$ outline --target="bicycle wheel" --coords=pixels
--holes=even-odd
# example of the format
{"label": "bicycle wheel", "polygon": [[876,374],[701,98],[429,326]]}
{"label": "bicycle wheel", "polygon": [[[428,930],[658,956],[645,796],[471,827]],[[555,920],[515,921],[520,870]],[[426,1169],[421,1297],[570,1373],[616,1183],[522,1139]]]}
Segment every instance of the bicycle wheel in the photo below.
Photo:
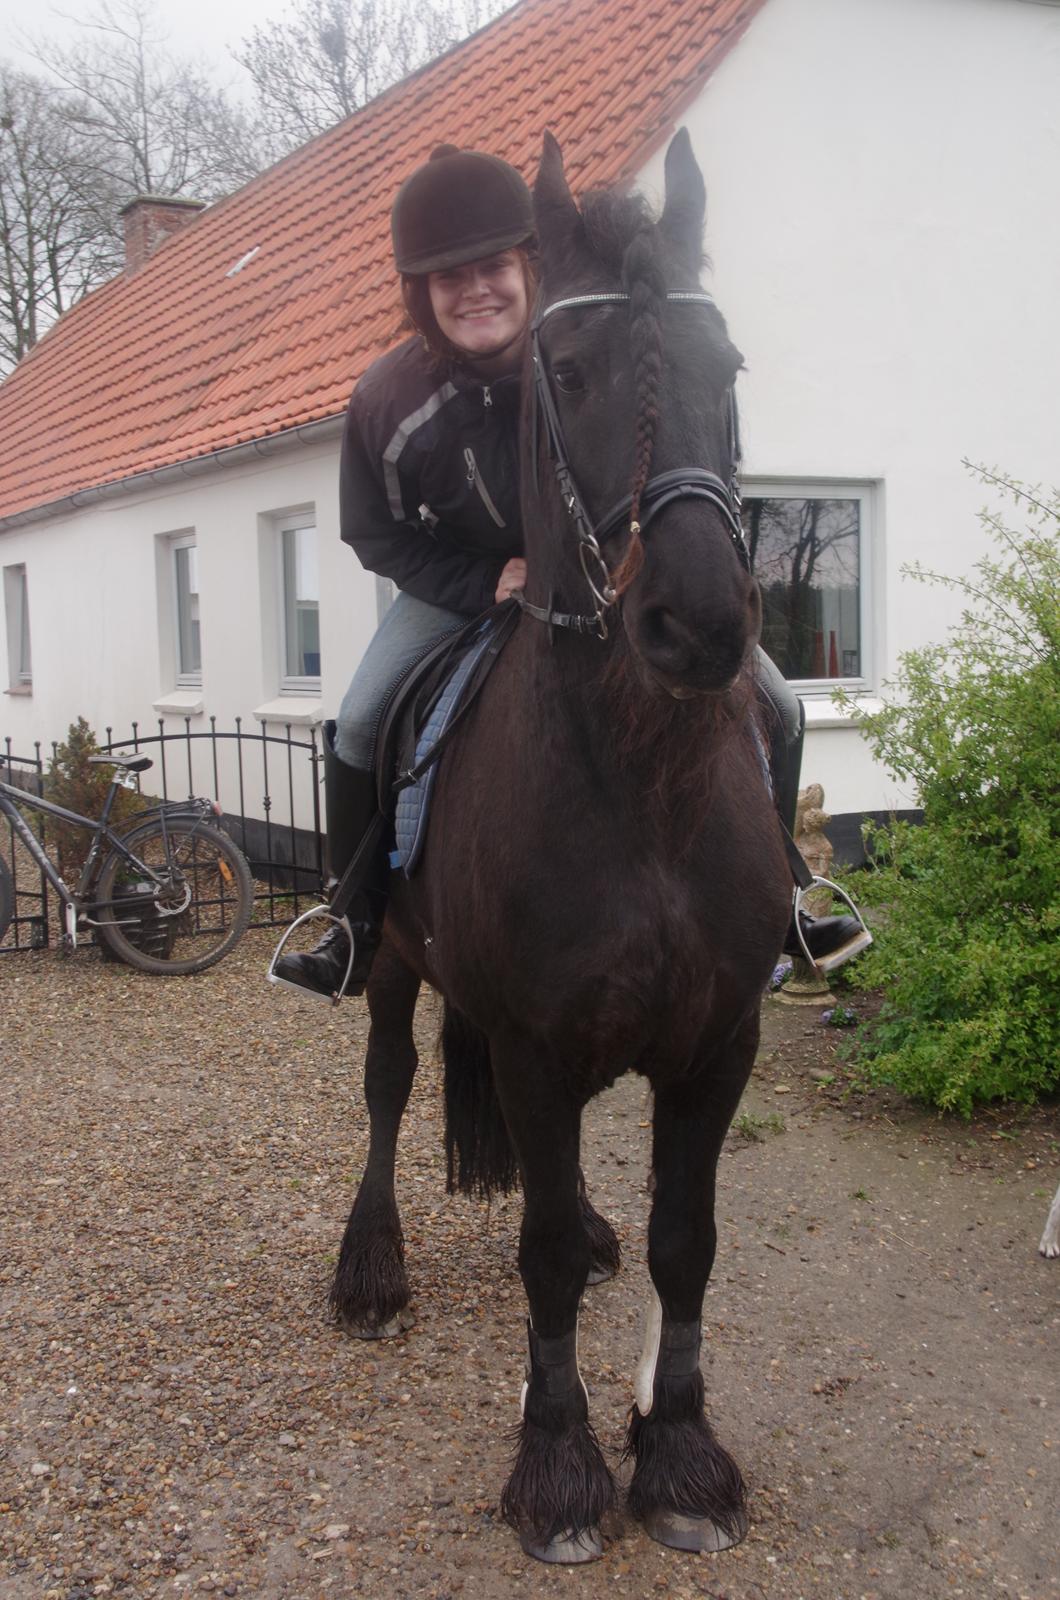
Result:
{"label": "bicycle wheel", "polygon": [[159,889],[115,849],[108,855],[98,879],[99,933],[115,955],[138,970],[165,976],[201,972],[230,953],[245,931],[252,911],[253,889],[248,863],[226,834],[196,818],[165,819],[153,818],[122,836],[126,847],[163,880]]}
{"label": "bicycle wheel", "polygon": [[8,930],[14,917],[15,907],[15,900],[13,879],[11,871],[6,861],[0,855],[0,941],[2,941]]}

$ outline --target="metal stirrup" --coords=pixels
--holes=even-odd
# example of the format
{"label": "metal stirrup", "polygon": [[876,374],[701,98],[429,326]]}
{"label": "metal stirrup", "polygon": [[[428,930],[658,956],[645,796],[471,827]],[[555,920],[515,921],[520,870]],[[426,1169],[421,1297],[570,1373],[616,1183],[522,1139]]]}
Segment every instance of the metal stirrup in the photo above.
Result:
{"label": "metal stirrup", "polygon": [[[267,981],[278,986],[288,987],[309,998],[325,1001],[335,1007],[344,995],[354,968],[356,951],[353,931],[347,915],[336,916],[327,904],[311,908],[297,917],[284,932],[273,954],[267,973]],[[344,929],[348,939],[350,953],[346,971],[339,987],[333,994],[328,995],[307,985],[297,984],[277,974],[275,968],[288,942],[297,929],[313,919],[325,918],[331,923]]]}
{"label": "metal stirrup", "polygon": [[806,960],[811,967],[818,968],[819,962],[810,953],[803,934],[801,922],[803,897],[819,888],[827,888],[846,905],[861,929],[871,939],[871,935],[862,915],[848,893],[833,881],[813,874],[810,883],[803,885],[797,885],[794,894],[793,911],[796,934]]}

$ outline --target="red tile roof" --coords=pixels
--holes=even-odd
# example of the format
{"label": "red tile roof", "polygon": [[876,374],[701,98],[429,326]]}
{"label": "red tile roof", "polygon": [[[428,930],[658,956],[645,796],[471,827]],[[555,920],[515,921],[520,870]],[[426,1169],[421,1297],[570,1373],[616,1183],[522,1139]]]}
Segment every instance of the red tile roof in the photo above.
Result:
{"label": "red tile roof", "polygon": [[400,182],[442,140],[499,153],[532,178],[546,126],[558,136],[574,192],[634,175],[764,0],[523,0],[492,24],[224,200],[169,239],[134,277],[117,276],[69,311],[0,387],[0,519],[100,486],[342,413],[355,378],[399,335],[401,320],[389,244],[389,206]]}

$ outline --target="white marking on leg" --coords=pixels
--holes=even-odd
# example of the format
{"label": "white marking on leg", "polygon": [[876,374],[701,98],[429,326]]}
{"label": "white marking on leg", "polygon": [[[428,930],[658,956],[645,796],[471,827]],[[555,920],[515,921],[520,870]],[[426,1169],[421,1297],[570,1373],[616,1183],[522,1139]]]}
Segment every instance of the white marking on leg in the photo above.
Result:
{"label": "white marking on leg", "polygon": [[663,1309],[658,1295],[654,1288],[651,1292],[643,1351],[634,1379],[634,1395],[637,1408],[642,1416],[647,1416],[652,1409],[653,1401],[654,1381],[661,1340]]}
{"label": "white marking on leg", "polygon": [[1048,1258],[1055,1258],[1060,1256],[1060,1188],[1059,1186],[1053,1200],[1039,1247],[1040,1254]]}
{"label": "white marking on leg", "polygon": [[588,1390],[580,1371],[579,1351],[580,1331],[580,1310],[578,1316],[576,1316],[575,1335],[575,1358],[576,1374],[588,1407],[589,1402],[589,1395]]}

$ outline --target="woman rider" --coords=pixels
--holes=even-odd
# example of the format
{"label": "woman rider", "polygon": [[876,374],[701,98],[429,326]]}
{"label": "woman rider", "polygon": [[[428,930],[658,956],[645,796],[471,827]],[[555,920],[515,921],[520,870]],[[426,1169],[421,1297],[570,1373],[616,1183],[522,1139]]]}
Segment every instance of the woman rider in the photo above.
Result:
{"label": "woman rider", "polygon": [[[443,145],[401,186],[391,213],[392,241],[405,307],[417,333],[374,362],[354,388],[347,415],[340,465],[341,533],[367,569],[392,580],[399,591],[361,661],[334,723],[323,730],[329,893],[342,876],[377,811],[372,763],[378,710],[404,672],[432,643],[525,585],[518,484],[519,378],[533,293],[533,219],[530,192],[516,169],[494,156]],[[781,815],[793,823],[801,741],[801,705],[771,661],[759,650],[759,679],[776,712],[780,733],[772,750]],[[275,978],[329,998],[340,991],[350,958],[345,928],[336,922],[312,952],[283,956],[274,967]],[[349,911],[357,959],[344,993],[362,993],[379,939],[386,902],[387,865],[382,860],[367,877]],[[853,917],[804,918],[801,929],[815,958],[860,946],[861,925]],[[793,930],[785,948],[801,954]]]}

